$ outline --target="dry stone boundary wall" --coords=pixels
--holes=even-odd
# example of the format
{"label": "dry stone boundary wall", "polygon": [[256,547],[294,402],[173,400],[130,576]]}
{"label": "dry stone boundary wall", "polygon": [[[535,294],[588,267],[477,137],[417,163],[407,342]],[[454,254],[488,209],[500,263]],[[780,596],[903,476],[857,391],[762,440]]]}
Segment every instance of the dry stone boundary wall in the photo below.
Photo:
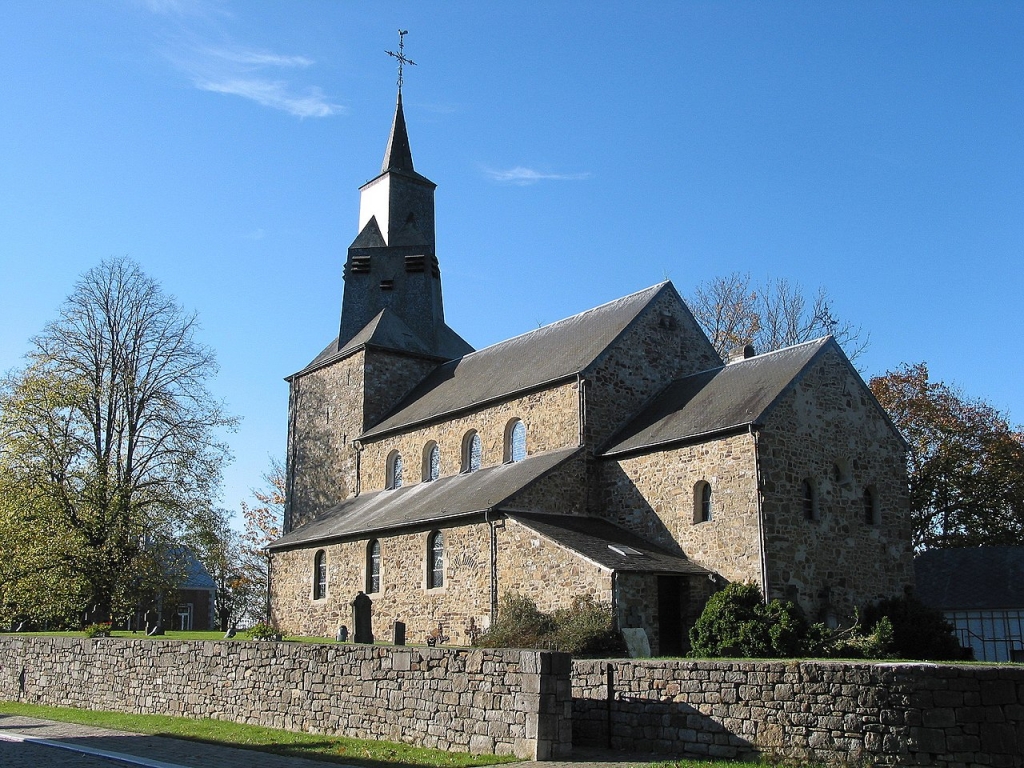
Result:
{"label": "dry stone boundary wall", "polygon": [[485,649],[456,649],[220,641],[208,642],[112,638],[96,639],[0,636],[0,699],[88,709],[218,719],[285,729],[405,742],[447,750],[510,754],[533,760],[566,756],[571,750],[570,658],[564,654],[536,651]]}
{"label": "dry stone boundary wall", "polygon": [[[910,663],[877,664],[840,662],[626,660],[573,660],[573,732],[576,744],[609,744],[616,749],[723,758],[766,757],[838,765],[927,765],[955,767],[1024,765],[1024,668]],[[612,701],[608,703],[608,665],[612,667]]]}
{"label": "dry stone boundary wall", "polygon": [[[516,650],[269,643],[0,636],[0,699],[92,709],[214,718],[294,730],[400,741],[449,750],[511,754],[534,759],[566,758],[573,745],[610,745],[619,750],[727,758],[763,756],[834,765],[904,765],[1024,767],[1024,666],[792,661],[572,660],[566,654]],[[608,701],[608,666],[612,668],[612,699]]]}

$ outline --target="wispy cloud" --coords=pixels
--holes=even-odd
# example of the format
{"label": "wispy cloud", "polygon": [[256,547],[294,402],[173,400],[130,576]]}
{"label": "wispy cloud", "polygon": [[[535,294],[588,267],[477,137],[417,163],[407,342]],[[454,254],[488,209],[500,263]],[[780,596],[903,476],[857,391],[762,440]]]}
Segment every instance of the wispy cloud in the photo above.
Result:
{"label": "wispy cloud", "polygon": [[171,17],[206,17],[212,15],[231,16],[226,10],[204,0],[133,0],[134,4],[142,7],[154,14]]}
{"label": "wispy cloud", "polygon": [[330,101],[321,88],[314,86],[300,86],[291,79],[281,76],[283,70],[308,69],[315,61],[304,56],[280,54],[265,50],[245,48],[240,46],[178,45],[169,50],[168,57],[180,69],[188,74],[197,88],[207,91],[243,97],[267,107],[278,109],[299,117],[327,117],[343,111],[340,106]]}
{"label": "wispy cloud", "polygon": [[535,184],[541,181],[572,181],[589,179],[593,176],[590,172],[574,173],[552,173],[521,166],[517,166],[506,170],[500,170],[484,168],[485,175],[494,182],[525,186]]}
{"label": "wispy cloud", "polygon": [[[264,106],[283,111],[301,118],[330,116],[342,112],[343,108],[330,100],[320,87],[303,81],[303,72],[315,66],[314,60],[305,55],[292,55],[233,43],[225,27],[226,20],[234,18],[217,0],[131,0],[156,16],[162,17],[161,25],[168,27],[161,52],[174,66],[188,76],[196,88],[210,92],[243,97]],[[212,38],[223,42],[211,43]]]}

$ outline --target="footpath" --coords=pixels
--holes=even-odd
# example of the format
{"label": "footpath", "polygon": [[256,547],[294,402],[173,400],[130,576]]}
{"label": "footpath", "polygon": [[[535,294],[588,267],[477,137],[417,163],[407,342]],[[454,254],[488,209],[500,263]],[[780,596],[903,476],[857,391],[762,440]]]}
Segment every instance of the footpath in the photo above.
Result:
{"label": "footpath", "polygon": [[[206,744],[184,740],[11,715],[0,715],[0,763],[14,766],[19,749],[26,753],[20,762],[38,768],[53,766],[139,766],[145,768],[300,768],[356,768],[336,763],[304,758],[286,757],[250,750]],[[598,750],[578,750],[569,760],[504,764],[509,768],[638,768],[664,757],[640,755],[630,756]]]}

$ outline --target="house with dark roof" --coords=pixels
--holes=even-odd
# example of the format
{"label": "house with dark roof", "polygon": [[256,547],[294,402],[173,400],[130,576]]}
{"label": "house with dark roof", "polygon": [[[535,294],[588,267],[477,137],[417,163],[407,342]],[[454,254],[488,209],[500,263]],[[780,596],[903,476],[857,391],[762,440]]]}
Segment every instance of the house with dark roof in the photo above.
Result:
{"label": "house with dark roof", "polygon": [[941,612],[953,626],[962,647],[971,649],[976,661],[1024,662],[1024,546],[993,546],[927,550],[915,557],[916,593],[923,603]]}
{"label": "house with dark roof", "polygon": [[433,183],[414,170],[400,93],[381,172],[360,188],[359,231],[346,256],[340,332],[311,363],[290,377],[285,534],[271,546],[273,618],[285,631],[329,635],[351,620],[350,603],[360,591],[371,597],[376,633],[403,621],[412,643],[437,634],[463,644],[494,621],[503,594],[525,594],[550,611],[587,595],[610,605],[618,626],[644,628],[656,654],[680,654],[688,648],[687,633],[711,592],[732,580],[754,581],[767,596],[796,599],[813,618],[839,623],[866,603],[902,593],[913,580],[904,442],[834,339],[829,337],[757,356],[747,347],[723,362],[672,284],[665,282],[477,351],[445,324],[434,229]]}

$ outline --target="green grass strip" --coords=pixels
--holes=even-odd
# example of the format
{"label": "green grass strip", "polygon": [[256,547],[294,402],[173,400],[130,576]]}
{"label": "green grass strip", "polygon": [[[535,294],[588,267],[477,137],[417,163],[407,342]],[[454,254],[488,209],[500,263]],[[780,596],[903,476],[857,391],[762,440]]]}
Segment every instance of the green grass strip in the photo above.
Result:
{"label": "green grass strip", "polygon": [[476,755],[416,747],[405,744],[288,731],[211,719],[194,719],[162,715],[142,715],[77,709],[0,701],[0,714],[14,715],[82,724],[97,727],[259,751],[290,757],[304,757],[321,761],[379,768],[427,767],[452,768],[466,768],[512,762],[518,759],[510,756]]}

